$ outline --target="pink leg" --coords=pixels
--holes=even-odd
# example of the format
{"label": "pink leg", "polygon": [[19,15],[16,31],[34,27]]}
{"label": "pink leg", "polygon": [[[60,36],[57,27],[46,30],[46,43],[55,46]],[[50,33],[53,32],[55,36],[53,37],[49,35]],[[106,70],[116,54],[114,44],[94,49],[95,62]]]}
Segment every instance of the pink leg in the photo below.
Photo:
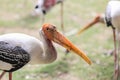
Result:
{"label": "pink leg", "polygon": [[[117,52],[117,44],[116,43],[117,40],[116,40],[116,34],[115,33],[116,33],[116,31],[115,28],[113,28],[114,47],[115,49],[114,49],[114,80],[118,80],[118,77],[119,77],[119,58],[118,57],[119,54],[118,54],[119,51]],[[118,48],[119,48],[119,45]],[[119,35],[119,34],[118,34]],[[119,39],[118,40],[119,40]],[[119,42],[119,41],[118,41]],[[119,44],[119,43],[118,44]]]}
{"label": "pink leg", "polygon": [[9,72],[9,80],[12,80],[12,72]]}
{"label": "pink leg", "polygon": [[1,79],[4,75],[6,72],[4,70],[0,76],[0,80],[1,80]]}
{"label": "pink leg", "polygon": [[42,25],[45,21],[45,15],[40,16],[42,17]]}

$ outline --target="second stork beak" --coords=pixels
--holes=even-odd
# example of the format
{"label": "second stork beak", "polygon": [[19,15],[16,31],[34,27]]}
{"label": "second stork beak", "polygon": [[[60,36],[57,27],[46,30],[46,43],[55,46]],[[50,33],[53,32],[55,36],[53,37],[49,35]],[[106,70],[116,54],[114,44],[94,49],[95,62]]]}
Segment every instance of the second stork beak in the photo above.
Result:
{"label": "second stork beak", "polygon": [[48,27],[47,27],[47,31],[44,30],[46,29],[43,29],[45,34],[48,38],[49,39],[53,41],[66,48],[69,50],[73,51],[74,52],[78,55],[82,57],[88,64],[91,64],[92,63],[90,59],[85,55],[85,53],[78,48],[67,39],[67,38],[57,31],[55,26],[48,24],[44,26],[50,26]]}
{"label": "second stork beak", "polygon": [[77,34],[79,35],[80,34],[86,30],[91,27],[95,24],[99,22],[100,18],[100,15],[97,16],[93,19],[95,20],[93,20],[80,30],[79,30]]}

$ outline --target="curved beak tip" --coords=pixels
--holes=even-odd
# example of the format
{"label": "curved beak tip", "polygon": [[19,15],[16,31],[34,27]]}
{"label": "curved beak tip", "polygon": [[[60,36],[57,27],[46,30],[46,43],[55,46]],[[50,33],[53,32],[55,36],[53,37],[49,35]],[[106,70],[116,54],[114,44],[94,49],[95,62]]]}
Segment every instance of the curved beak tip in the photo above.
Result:
{"label": "curved beak tip", "polygon": [[91,61],[87,64],[92,65],[92,61]]}

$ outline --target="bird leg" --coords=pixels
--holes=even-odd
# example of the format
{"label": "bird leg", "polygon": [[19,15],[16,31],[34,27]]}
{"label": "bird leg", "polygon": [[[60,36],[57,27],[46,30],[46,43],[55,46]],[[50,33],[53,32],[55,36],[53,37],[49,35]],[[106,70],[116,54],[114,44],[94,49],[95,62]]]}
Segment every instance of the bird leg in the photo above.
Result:
{"label": "bird leg", "polygon": [[[117,50],[117,44],[116,44],[116,34],[115,33],[116,33],[116,31],[114,27],[112,27],[113,28],[113,38],[114,38],[114,80],[118,80],[118,74],[119,74],[119,63],[118,63],[118,55],[119,53],[118,53],[119,52],[118,50],[120,49]],[[118,39],[119,40],[119,39]],[[117,51],[118,51],[118,52]]]}
{"label": "bird leg", "polygon": [[0,76],[0,80],[1,80],[1,79],[4,75],[6,72],[4,70]]}
{"label": "bird leg", "polygon": [[118,76],[117,80],[120,80],[120,32],[118,30],[118,40],[117,38],[118,42],[118,50],[117,50],[118,52],[117,59],[118,57],[117,61],[118,65],[117,66],[117,70]]}
{"label": "bird leg", "polygon": [[42,25],[45,21],[45,16],[46,15],[42,14],[41,19],[41,20]]}
{"label": "bird leg", "polygon": [[12,72],[9,72],[9,80],[12,80]]}

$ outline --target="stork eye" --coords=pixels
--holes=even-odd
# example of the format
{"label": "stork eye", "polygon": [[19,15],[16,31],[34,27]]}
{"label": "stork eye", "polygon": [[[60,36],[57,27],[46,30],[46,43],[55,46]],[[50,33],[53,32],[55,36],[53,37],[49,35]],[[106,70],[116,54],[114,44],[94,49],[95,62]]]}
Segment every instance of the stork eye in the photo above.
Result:
{"label": "stork eye", "polygon": [[49,29],[50,28],[46,28],[47,32]]}

